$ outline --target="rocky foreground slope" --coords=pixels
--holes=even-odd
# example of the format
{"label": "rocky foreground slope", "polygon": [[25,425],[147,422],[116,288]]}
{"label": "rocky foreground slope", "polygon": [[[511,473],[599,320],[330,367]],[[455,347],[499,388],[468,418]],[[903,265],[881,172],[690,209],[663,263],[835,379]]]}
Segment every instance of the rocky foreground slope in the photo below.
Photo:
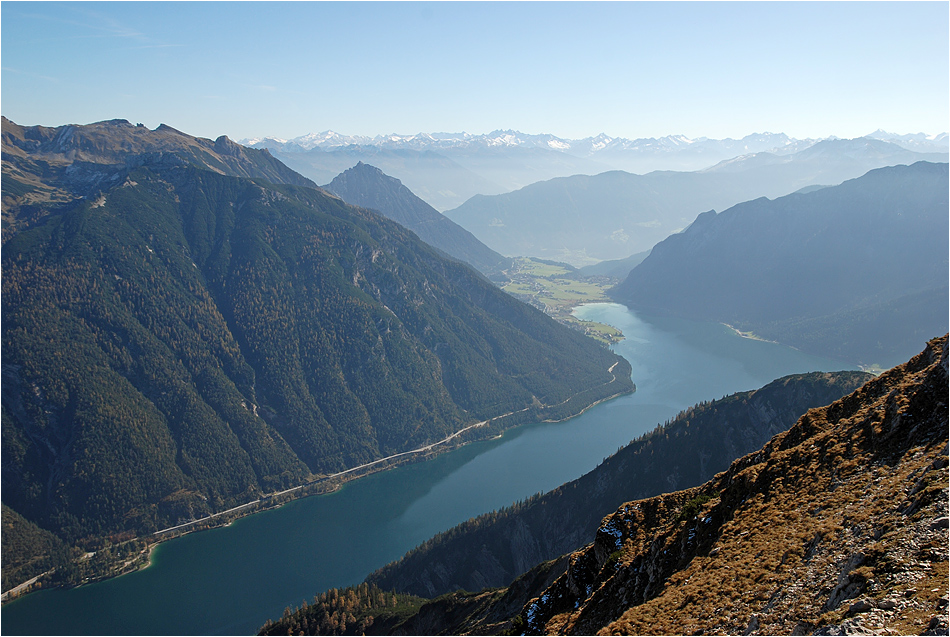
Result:
{"label": "rocky foreground slope", "polygon": [[[932,340],[922,353],[826,407],[810,410],[791,428],[700,487],[627,503],[603,520],[592,543],[579,551],[536,567],[504,589],[449,594],[433,600],[396,626],[386,623],[386,633],[405,634],[947,634],[948,544],[948,385],[947,336]],[[281,633],[291,614],[265,629]]]}
{"label": "rocky foreground slope", "polygon": [[933,628],[946,633],[948,544],[947,539],[948,436],[947,337],[932,341],[924,352],[832,405],[810,411],[789,431],[774,438],[760,451],[742,458],[703,487],[627,504],[604,520],[592,544],[571,556],[567,572],[525,607],[514,623],[530,633],[611,634],[768,634],[849,633],[876,630],[918,634]]}

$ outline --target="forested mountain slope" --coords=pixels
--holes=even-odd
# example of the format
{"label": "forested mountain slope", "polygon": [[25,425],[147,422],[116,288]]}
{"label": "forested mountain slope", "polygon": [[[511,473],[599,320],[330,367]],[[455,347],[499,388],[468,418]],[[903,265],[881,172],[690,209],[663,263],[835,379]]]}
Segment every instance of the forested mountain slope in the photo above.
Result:
{"label": "forested mountain slope", "polygon": [[948,282],[947,236],[950,231],[948,193],[948,164],[921,163],[883,168],[837,186],[771,200],[760,199],[740,204],[720,213],[704,213],[685,231],[667,238],[610,293],[618,301],[649,312],[669,313],[699,320],[723,322],[808,351],[865,364],[893,365],[908,358],[922,341],[947,330]]}
{"label": "forested mountain slope", "polygon": [[[378,633],[364,616],[362,634],[666,634],[929,634],[947,634],[948,548],[948,386],[947,335],[931,341],[922,353],[826,407],[809,410],[794,426],[699,487],[624,504],[602,520],[591,544],[580,550],[534,568],[504,589],[450,593],[421,606],[411,596],[391,600],[408,610],[405,620],[380,622]],[[265,627],[269,635],[306,629],[309,609],[302,608]],[[321,634],[356,634],[337,624]]]}
{"label": "forested mountain slope", "polygon": [[348,169],[337,176],[324,188],[350,204],[373,209],[413,231],[424,241],[453,257],[468,263],[485,274],[496,273],[509,261],[482,243],[469,232],[443,215],[413,193],[398,180],[385,174],[376,167],[359,162],[356,166]]}
{"label": "forested mountain slope", "polygon": [[759,448],[773,436],[789,428],[808,409],[829,404],[863,384],[873,376],[862,372],[811,373],[784,377],[754,391],[743,392],[692,407],[664,425],[624,447],[585,476],[508,509],[474,518],[426,542],[398,561],[370,575],[366,581],[383,589],[432,597],[458,589],[473,591],[506,585],[533,566],[579,548],[594,534],[602,517],[627,500],[648,497],[701,484],[741,456]]}
{"label": "forested mountain slope", "polygon": [[[322,190],[225,175],[176,155],[145,153],[83,196],[74,189],[69,166],[28,174],[48,192],[68,193],[64,198],[33,198],[38,189],[13,195],[12,208],[33,210],[29,221],[7,237],[2,254],[3,503],[28,520],[70,542],[123,532],[147,532],[244,502],[277,489],[441,439],[467,425],[515,411],[520,418],[565,417],[604,397],[632,390],[629,365],[615,354],[496,289],[468,266],[443,257],[403,227],[367,210],[351,207]],[[19,166],[43,167],[45,161],[20,148]]]}

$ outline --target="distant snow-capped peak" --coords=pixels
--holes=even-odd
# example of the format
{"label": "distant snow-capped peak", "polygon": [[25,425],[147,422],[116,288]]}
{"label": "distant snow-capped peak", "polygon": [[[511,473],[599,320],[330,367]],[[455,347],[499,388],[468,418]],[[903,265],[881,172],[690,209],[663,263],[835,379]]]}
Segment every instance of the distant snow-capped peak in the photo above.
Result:
{"label": "distant snow-capped peak", "polygon": [[[783,133],[762,132],[749,134],[739,139],[715,139],[704,137],[691,138],[682,134],[659,137],[629,139],[610,136],[604,133],[581,139],[561,138],[551,134],[528,134],[510,129],[504,130],[498,129],[486,134],[452,133],[448,132],[404,134],[394,133],[372,137],[345,135],[329,130],[318,133],[310,133],[287,140],[274,137],[250,138],[238,142],[249,146],[277,148],[286,151],[336,148],[353,145],[374,146],[387,149],[430,150],[468,149],[537,148],[588,157],[601,153],[663,154],[687,153],[697,156],[719,155],[723,157],[768,152],[784,155],[802,150],[822,140],[818,139],[794,139]],[[947,133],[928,135],[923,133],[898,135],[879,129],[865,137],[898,144],[910,150],[936,152],[946,152],[950,142]],[[833,136],[823,139],[838,139]]]}

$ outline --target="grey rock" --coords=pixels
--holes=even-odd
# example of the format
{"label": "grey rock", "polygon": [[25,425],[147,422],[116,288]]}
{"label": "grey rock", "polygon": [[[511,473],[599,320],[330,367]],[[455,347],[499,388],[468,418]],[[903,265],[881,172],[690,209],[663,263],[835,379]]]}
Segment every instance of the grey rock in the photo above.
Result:
{"label": "grey rock", "polygon": [[934,616],[931,619],[926,629],[920,635],[946,635],[950,634],[950,623],[946,617]]}
{"label": "grey rock", "polygon": [[754,614],[751,617],[747,627],[742,635],[750,635],[759,629],[760,623],[759,616]]}

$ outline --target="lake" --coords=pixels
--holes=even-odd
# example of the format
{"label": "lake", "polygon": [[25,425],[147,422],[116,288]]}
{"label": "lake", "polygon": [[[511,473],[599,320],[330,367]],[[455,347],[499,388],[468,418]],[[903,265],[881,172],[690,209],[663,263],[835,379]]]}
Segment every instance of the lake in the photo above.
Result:
{"label": "lake", "polygon": [[854,369],[849,365],[809,355],[781,345],[742,338],[724,325],[642,316],[618,304],[592,304],[575,309],[577,317],[620,327],[627,338],[613,348],[632,364],[636,393],[605,402],[570,420],[521,426],[494,440],[471,444],[423,463],[408,465],[353,481],[334,493],[297,500],[277,509],[240,519],[228,527],[189,535],[157,546],[148,569],[106,581],[69,590],[40,591],[3,606],[2,617],[3,634],[159,634],[253,634],[265,621],[327,589],[357,584],[367,575],[434,535],[471,517],[556,487],[587,472],[623,445],[694,403],[757,387],[790,373]]}

